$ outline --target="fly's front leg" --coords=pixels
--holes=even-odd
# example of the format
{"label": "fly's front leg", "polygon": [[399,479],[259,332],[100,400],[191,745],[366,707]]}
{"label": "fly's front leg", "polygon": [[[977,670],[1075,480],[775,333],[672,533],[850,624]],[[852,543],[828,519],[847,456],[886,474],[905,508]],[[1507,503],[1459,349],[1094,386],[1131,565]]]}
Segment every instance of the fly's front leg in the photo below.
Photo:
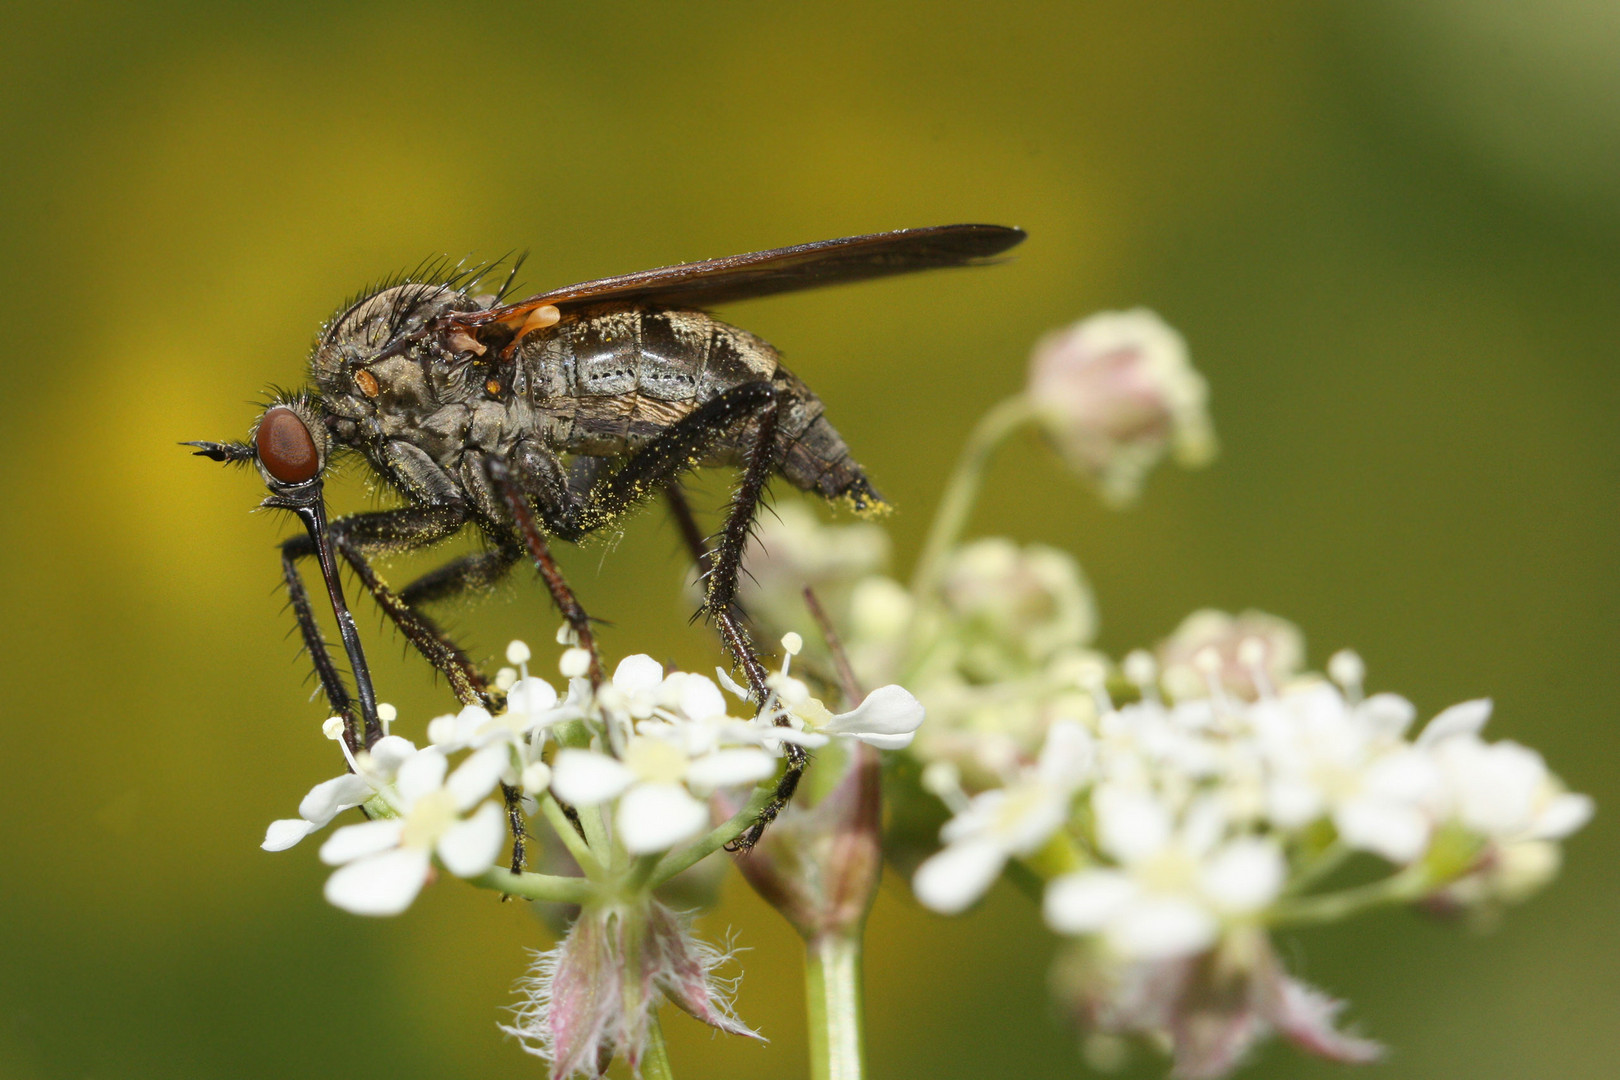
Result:
{"label": "fly's front leg", "polygon": [[[487,680],[468,656],[429,619],[382,581],[367,556],[411,550],[431,545],[453,534],[467,522],[468,514],[464,504],[410,507],[352,515],[332,522],[328,529],[332,546],[350,566],[388,619],[395,624],[417,651],[445,676],[462,704],[495,705]],[[294,560],[315,553],[308,536],[290,538],[284,546],[284,559]],[[460,562],[426,577],[437,596],[449,593],[448,572],[460,569]],[[424,591],[412,586],[406,589],[406,596]],[[322,671],[321,656],[316,657],[317,673]]]}
{"label": "fly's front leg", "polygon": [[281,558],[284,581],[306,652],[310,657],[317,677],[334,715],[344,717],[344,737],[351,751],[357,752],[381,736],[380,726],[374,732],[369,724],[364,724],[338,670],[316,620],[313,609],[298,566],[299,559],[315,552],[308,534],[288,538],[281,546]]}

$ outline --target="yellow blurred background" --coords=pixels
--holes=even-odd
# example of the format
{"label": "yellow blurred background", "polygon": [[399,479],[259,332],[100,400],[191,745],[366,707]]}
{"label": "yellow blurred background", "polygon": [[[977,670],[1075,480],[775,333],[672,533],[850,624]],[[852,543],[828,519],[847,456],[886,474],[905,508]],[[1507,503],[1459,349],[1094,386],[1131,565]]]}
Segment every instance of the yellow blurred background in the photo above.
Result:
{"label": "yellow blurred background", "polygon": [[[522,277],[534,289],[679,261],[876,230],[968,220],[1022,225],[1031,235],[1011,266],[791,296],[726,312],[784,349],[900,512],[890,521],[903,560],[914,553],[955,450],[978,411],[1018,386],[1029,346],[1045,330],[1100,308],[1151,305],[1183,331],[1209,380],[1224,455],[1208,473],[1160,473],[1135,511],[1107,513],[1031,439],[1004,453],[975,527],[1069,547],[1096,584],[1110,652],[1153,642],[1197,606],[1262,607],[1302,624],[1316,664],[1344,644],[1364,653],[1373,687],[1408,693],[1426,713],[1470,696],[1495,697],[1494,734],[1537,746],[1574,787],[1599,797],[1599,818],[1569,844],[1563,879],[1488,935],[1398,912],[1286,939],[1283,952],[1304,976],[1349,999],[1361,1028],[1396,1047],[1380,1078],[1611,1077],[1620,1058],[1616,700],[1620,443],[1620,9],[1602,1],[1228,4],[52,4],[6,5],[0,47],[4,422],[0,428],[5,734],[0,795],[0,1077],[539,1077],[495,1026],[528,949],[550,941],[523,908],[447,882],[398,920],[363,921],[324,904],[313,844],[273,857],[257,849],[265,827],[338,766],[282,613],[272,544],[292,523],[249,511],[262,493],[255,477],[189,458],[177,440],[243,437],[264,385],[298,383],[311,335],[345,295],[426,256],[533,251]],[[872,921],[870,1053],[874,1077],[1066,1077],[1083,1069],[1043,990],[1051,942],[1027,902],[1005,891],[960,921],[922,914],[891,877]],[[773,1040],[767,1047],[717,1039],[678,1015],[667,1023],[680,1076],[789,1078],[805,1075],[800,969],[790,932],[734,882],[704,927],[748,947],[739,1011]],[[613,540],[565,555],[613,655],[637,650],[702,664],[713,646],[676,591],[683,563],[669,524],[648,512]],[[547,643],[556,617],[524,573],[505,595],[452,620],[483,657],[515,635]],[[380,686],[409,731],[450,699],[361,606]],[[1246,1076],[1317,1077],[1339,1072],[1272,1046]],[[335,500],[341,510],[373,500],[352,472]]]}

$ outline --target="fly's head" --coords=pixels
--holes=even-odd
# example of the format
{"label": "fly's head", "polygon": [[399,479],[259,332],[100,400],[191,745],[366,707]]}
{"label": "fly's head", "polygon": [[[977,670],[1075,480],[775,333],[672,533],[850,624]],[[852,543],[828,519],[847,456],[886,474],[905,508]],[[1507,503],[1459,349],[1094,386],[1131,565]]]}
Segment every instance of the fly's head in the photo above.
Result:
{"label": "fly's head", "polygon": [[323,478],[334,450],[334,442],[320,403],[309,394],[277,394],[254,423],[245,442],[191,442],[186,444],[197,448],[196,455],[231,464],[253,464],[270,493],[263,504],[298,511],[301,507],[320,502]]}

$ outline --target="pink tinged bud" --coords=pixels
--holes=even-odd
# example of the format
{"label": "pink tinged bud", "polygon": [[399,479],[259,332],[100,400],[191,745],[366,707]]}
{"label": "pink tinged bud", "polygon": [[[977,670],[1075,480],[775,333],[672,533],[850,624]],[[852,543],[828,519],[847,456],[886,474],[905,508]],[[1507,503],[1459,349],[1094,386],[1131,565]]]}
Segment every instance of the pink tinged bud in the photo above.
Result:
{"label": "pink tinged bud", "polygon": [[1093,478],[1112,502],[1129,502],[1137,493],[1146,474],[1167,451],[1188,468],[1206,464],[1216,451],[1213,430],[1206,411],[1207,383],[1190,365],[1184,339],[1153,312],[1140,308],[1125,312],[1103,312],[1047,336],[1035,347],[1027,390],[1052,439],[1073,468]]}
{"label": "pink tinged bud", "polygon": [[880,760],[874,747],[856,744],[838,784],[811,808],[802,797],[786,810],[756,846],[735,860],[735,864],[758,894],[780,912],[807,942],[858,933],[875,896],[882,860],[879,826],[881,817]]}
{"label": "pink tinged bud", "polygon": [[526,1050],[551,1062],[551,1079],[602,1076],[614,1056],[621,1056],[636,1071],[647,1043],[650,1019],[665,998],[690,1015],[724,1032],[755,1038],[761,1037],[735,1017],[729,997],[736,980],[715,974],[731,958],[730,953],[695,939],[684,920],[653,900],[644,908],[585,909],[557,948],[536,955],[531,972],[518,985],[524,999],[514,1010],[514,1022],[501,1028],[519,1039]]}
{"label": "pink tinged bud", "polygon": [[1054,987],[1077,1020],[1103,1035],[1143,1036],[1168,1042],[1175,1061],[1172,1076],[1178,1080],[1217,1080],[1233,1072],[1258,1042],[1274,1032],[1315,1056],[1343,1063],[1359,1064],[1377,1061],[1383,1051],[1378,1043],[1336,1029],[1335,1022],[1344,1004],[1284,973],[1264,935],[1235,933],[1213,952],[1177,959],[1123,963],[1095,950],[1079,949],[1055,972]]}
{"label": "pink tinged bud", "polygon": [[1163,687],[1175,701],[1209,697],[1212,686],[1243,701],[1253,701],[1282,689],[1302,671],[1305,657],[1303,634],[1294,624],[1265,612],[1250,610],[1235,616],[1218,610],[1202,609],[1186,617],[1169,638],[1159,644],[1156,651]]}

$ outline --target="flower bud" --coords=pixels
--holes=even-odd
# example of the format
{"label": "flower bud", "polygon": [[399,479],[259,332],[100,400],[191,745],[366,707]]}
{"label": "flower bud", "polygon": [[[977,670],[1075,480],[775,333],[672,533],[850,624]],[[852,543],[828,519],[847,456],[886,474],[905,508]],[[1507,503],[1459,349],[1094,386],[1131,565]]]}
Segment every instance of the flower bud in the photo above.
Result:
{"label": "flower bud", "polygon": [[1096,481],[1107,501],[1125,504],[1136,497],[1146,474],[1168,450],[1186,467],[1199,467],[1212,460],[1217,445],[1206,409],[1207,383],[1190,365],[1184,339],[1153,312],[1140,308],[1124,312],[1102,312],[1046,337],[1035,347],[1027,390],[1049,435],[1072,468]]}
{"label": "flower bud", "polygon": [[1304,661],[1304,639],[1298,628],[1284,619],[1251,609],[1237,616],[1206,608],[1190,615],[1156,648],[1164,689],[1177,701],[1210,696],[1212,682],[1223,691],[1245,701],[1254,701],[1265,691],[1276,692],[1301,672]]}

